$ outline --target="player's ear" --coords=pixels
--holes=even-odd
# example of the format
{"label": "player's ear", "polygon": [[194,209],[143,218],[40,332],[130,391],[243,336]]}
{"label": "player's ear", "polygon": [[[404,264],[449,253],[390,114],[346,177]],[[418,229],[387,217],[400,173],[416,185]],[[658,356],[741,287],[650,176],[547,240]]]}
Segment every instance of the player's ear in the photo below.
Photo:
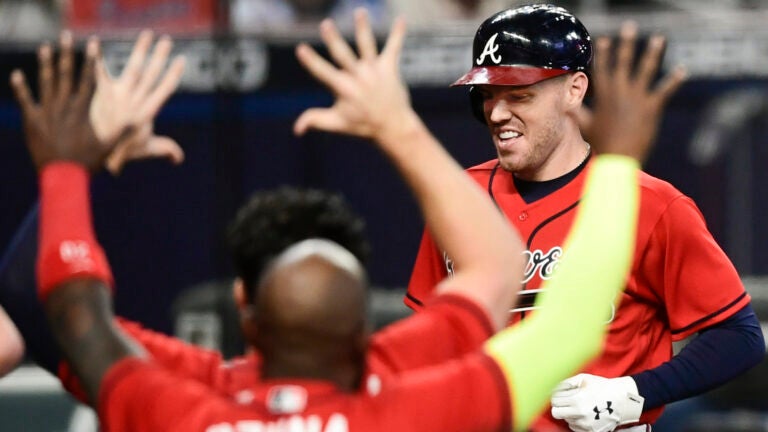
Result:
{"label": "player's ear", "polygon": [[373,331],[371,327],[370,323],[366,322],[359,330],[355,335],[353,343],[355,348],[360,355],[361,359],[365,359],[367,353],[368,353],[370,342],[370,338]]}
{"label": "player's ear", "polygon": [[240,318],[240,325],[243,337],[246,344],[246,348],[257,346],[258,336],[258,326],[255,317],[253,305],[247,305],[241,309]]}
{"label": "player's ear", "polygon": [[572,111],[580,108],[587,91],[588,85],[588,76],[583,72],[576,72],[571,74],[566,81],[566,102],[568,111]]}
{"label": "player's ear", "polygon": [[241,278],[236,278],[233,283],[232,289],[233,291],[233,296],[238,309],[240,325],[243,336],[244,339],[249,346],[253,346],[257,337],[257,326],[255,316],[255,309],[254,305],[248,302],[246,292],[245,284]]}

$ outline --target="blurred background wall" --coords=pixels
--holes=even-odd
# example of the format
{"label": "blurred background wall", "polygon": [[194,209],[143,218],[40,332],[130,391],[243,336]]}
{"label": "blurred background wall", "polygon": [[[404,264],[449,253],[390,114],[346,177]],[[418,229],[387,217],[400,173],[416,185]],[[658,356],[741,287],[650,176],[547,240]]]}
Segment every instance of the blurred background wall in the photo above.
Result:
{"label": "blurred background wall", "polygon": [[[35,77],[34,47],[42,40],[53,40],[61,28],[70,27],[80,36],[98,32],[105,40],[103,49],[108,66],[116,72],[122,67],[139,28],[147,27],[176,36],[176,52],[186,54],[189,63],[181,89],[160,114],[155,130],[173,137],[185,148],[187,159],[179,168],[160,161],[131,165],[117,179],[101,174],[93,186],[97,230],[112,263],[118,285],[116,311],[169,334],[179,329],[174,301],[190,287],[225,285],[233,273],[223,241],[223,232],[238,206],[254,191],[286,184],[339,190],[367,220],[373,251],[369,269],[372,283],[380,289],[382,313],[401,313],[398,295],[407,282],[422,226],[414,200],[383,157],[364,141],[317,133],[298,140],[291,133],[292,122],[305,107],[331,104],[331,96],[312,81],[296,62],[292,49],[300,39],[318,44],[316,24],[322,16],[336,17],[341,27],[349,30],[354,6],[368,7],[382,36],[392,15],[403,13],[412,25],[402,58],[402,73],[411,87],[412,102],[431,130],[465,167],[495,157],[486,129],[471,117],[466,91],[447,87],[470,66],[472,37],[479,22],[493,12],[520,3],[512,0],[47,0],[0,0],[0,78],[19,66]],[[669,37],[664,67],[683,63],[692,77],[669,103],[647,171],[670,182],[697,201],[714,235],[746,279],[756,303],[765,304],[768,287],[760,276],[768,275],[768,145],[768,0],[745,0],[575,0],[558,2],[578,15],[594,36],[615,33],[623,19],[636,18],[643,34],[659,31]],[[19,116],[7,85],[0,86],[0,246],[5,246],[36,198],[36,180],[22,140]],[[0,418],[9,405],[0,397]]]}

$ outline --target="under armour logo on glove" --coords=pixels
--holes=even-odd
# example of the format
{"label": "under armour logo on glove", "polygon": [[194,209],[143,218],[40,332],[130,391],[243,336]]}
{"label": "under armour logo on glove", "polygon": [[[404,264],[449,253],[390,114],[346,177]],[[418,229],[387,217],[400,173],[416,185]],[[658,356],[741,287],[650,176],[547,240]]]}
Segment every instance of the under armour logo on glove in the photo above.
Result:
{"label": "under armour logo on glove", "polygon": [[614,431],[617,427],[638,422],[642,413],[644,398],[638,395],[637,387],[632,377],[607,378],[586,374],[579,374],[560,383],[555,390],[551,399],[552,408],[551,413],[554,418],[564,420],[572,431],[591,432],[607,432]]}
{"label": "under armour logo on glove", "polygon": [[599,420],[600,418],[600,414],[605,411],[609,412],[608,413],[608,414],[612,414],[614,410],[611,407],[612,403],[611,401],[607,401],[606,406],[606,408],[602,410],[599,409],[597,405],[593,408],[593,410],[596,414],[595,416],[595,420]]}

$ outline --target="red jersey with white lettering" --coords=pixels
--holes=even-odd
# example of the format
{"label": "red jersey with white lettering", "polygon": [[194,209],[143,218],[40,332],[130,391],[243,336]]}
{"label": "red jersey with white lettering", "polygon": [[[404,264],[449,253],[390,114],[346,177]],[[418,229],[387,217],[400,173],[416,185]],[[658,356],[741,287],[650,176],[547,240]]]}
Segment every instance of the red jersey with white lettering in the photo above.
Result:
{"label": "red jersey with white lettering", "polygon": [[[384,381],[402,372],[447,361],[477,350],[494,332],[489,318],[482,308],[464,297],[452,293],[435,297],[424,311],[394,323],[374,334],[370,342],[366,365],[368,375]],[[144,347],[152,356],[155,363],[170,370],[176,374],[203,384],[218,394],[242,403],[253,399],[252,388],[260,382],[260,355],[254,353],[226,362],[219,353],[188,344],[178,339],[145,329],[135,322],[118,319],[121,328]],[[63,363],[59,370],[59,377],[67,390],[82,401],[86,400],[77,378]],[[426,334],[430,338],[425,341]]]}
{"label": "red jersey with white lettering", "polygon": [[130,357],[118,363],[109,370],[103,381],[99,396],[98,411],[102,427],[108,432],[198,431],[213,432],[351,432],[496,431],[511,431],[511,404],[506,382],[497,364],[479,351],[450,362],[406,373],[375,388],[353,392],[344,392],[328,382],[301,380],[265,380],[252,388],[253,399],[247,404],[238,404],[228,398],[217,395],[201,383],[180,377],[169,370],[153,363]]}
{"label": "red jersey with white lettering", "polygon": [[[633,374],[658,366],[672,357],[672,343],[726,319],[748,304],[750,300],[734,267],[708,231],[703,217],[693,201],[668,183],[640,172],[641,198],[635,255],[630,277],[618,307],[614,312],[603,354],[588,366],[584,372],[605,377],[615,377]],[[567,251],[563,251],[563,243],[574,220],[589,165],[571,181],[545,197],[527,204],[517,191],[511,174],[498,167],[498,162],[494,160],[469,169],[468,173],[487,190],[499,207],[518,230],[527,247],[524,287],[512,318],[513,323],[532,311],[535,294],[545,280],[551,277],[560,259],[567,259]],[[429,233],[425,230],[404,303],[417,311],[431,295],[435,287],[450,271],[452,264],[435,245]],[[534,426],[534,431],[568,430],[566,423],[552,419],[547,409],[545,416]],[[660,408],[644,412],[640,422],[651,423],[662,413]],[[578,325],[564,316],[562,325]]]}

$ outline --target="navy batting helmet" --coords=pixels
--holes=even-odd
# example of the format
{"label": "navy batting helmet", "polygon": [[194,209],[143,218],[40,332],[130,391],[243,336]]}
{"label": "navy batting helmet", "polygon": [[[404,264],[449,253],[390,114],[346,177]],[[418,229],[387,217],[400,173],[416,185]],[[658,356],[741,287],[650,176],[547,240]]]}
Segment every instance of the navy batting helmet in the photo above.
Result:
{"label": "navy batting helmet", "polygon": [[[452,85],[478,85],[482,84],[520,86],[528,85],[570,72],[585,71],[589,68],[592,58],[592,49],[591,38],[587,30],[579,20],[564,8],[545,4],[523,6],[499,12],[483,22],[478,29],[473,42],[473,68]],[[485,122],[476,92],[470,91],[474,113],[481,121]]]}

